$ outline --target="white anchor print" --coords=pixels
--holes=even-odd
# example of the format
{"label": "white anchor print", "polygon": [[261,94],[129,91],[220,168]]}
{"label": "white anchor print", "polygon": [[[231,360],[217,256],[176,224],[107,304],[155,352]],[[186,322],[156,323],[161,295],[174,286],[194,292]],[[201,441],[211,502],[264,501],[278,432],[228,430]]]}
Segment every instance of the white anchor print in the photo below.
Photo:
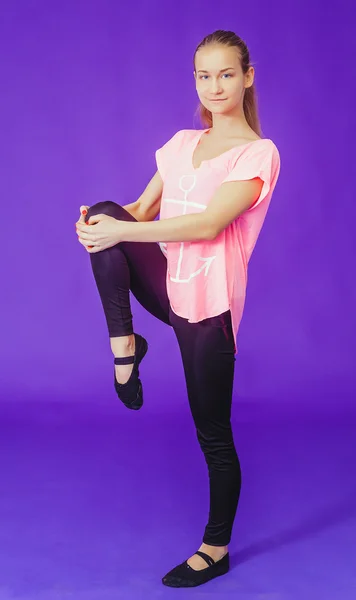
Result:
{"label": "white anchor print", "polygon": [[[184,200],[165,198],[163,200],[170,203],[181,204],[183,207],[183,215],[187,214],[187,206],[193,206],[204,210],[206,209],[206,205],[188,201],[188,195],[194,188],[196,184],[196,175],[195,174],[188,176],[184,175],[179,178],[179,188],[184,194]],[[185,243],[181,241],[180,245],[178,262],[176,276],[174,277],[170,276],[171,281],[178,283],[188,283],[193,278],[197,276],[202,272],[205,271],[204,275],[207,276],[211,265],[216,256],[212,256],[207,258],[201,257],[197,257],[197,259],[203,261],[204,264],[197,270],[190,274],[188,278],[180,278],[181,268],[183,259]],[[183,179],[189,179],[190,176],[192,180],[190,187],[185,188],[183,185]],[[165,248],[166,244],[160,243],[162,251],[166,254]]]}

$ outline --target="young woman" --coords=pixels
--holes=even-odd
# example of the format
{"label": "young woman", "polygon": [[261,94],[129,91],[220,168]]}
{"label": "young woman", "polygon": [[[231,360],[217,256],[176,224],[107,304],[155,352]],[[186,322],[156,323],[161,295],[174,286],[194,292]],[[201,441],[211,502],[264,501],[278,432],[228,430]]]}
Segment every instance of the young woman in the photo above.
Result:
{"label": "young woman", "polygon": [[183,587],[199,585],[230,570],[228,548],[240,493],[241,474],[230,422],[237,332],[243,311],[247,279],[247,266],[264,220],[279,173],[280,163],[278,150],[271,139],[261,139],[254,87],[254,72],[245,43],[233,32],[218,30],[203,39],[194,53],[194,74],[200,105],[200,116],[207,128],[202,130],[180,130],[156,153],[157,171],[137,201],[124,206],[111,202],[100,202],[91,207],[81,207],[81,216],[76,225],[79,241],[88,252],[107,322],[115,366],[114,384],[118,396],[128,408],[138,410],[143,404],[143,395],[138,366],[147,352],[148,342],[133,329],[129,290],[150,313],[174,329],[182,356],[189,403],[199,442],[208,466],[210,486],[210,511],[201,546],[196,553],[166,574],[162,580],[165,585]]}

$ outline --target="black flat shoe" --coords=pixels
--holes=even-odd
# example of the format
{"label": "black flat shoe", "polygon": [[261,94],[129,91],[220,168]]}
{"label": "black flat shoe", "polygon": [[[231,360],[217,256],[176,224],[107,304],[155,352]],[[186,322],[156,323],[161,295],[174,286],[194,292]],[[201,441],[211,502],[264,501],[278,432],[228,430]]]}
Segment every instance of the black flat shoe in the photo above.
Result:
{"label": "black flat shoe", "polygon": [[227,552],[220,560],[216,561],[204,552],[198,550],[195,554],[201,556],[206,561],[209,567],[198,571],[194,569],[185,561],[168,572],[162,579],[162,583],[167,586],[174,587],[193,587],[203,584],[216,577],[224,574],[229,571],[229,553]]}
{"label": "black flat shoe", "polygon": [[115,389],[119,398],[127,408],[137,410],[141,408],[143,404],[143,390],[141,381],[139,378],[139,365],[148,350],[148,342],[140,335],[135,333],[135,353],[133,356],[125,357],[116,357],[113,364],[120,365],[134,364],[129,380],[123,384],[119,383],[116,378],[115,369],[114,372],[114,381]]}

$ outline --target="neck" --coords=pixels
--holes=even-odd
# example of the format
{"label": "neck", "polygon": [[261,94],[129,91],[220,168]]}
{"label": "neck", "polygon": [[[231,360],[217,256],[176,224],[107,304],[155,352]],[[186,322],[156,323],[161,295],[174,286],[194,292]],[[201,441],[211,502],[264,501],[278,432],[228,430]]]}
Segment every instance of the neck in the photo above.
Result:
{"label": "neck", "polygon": [[212,117],[213,122],[212,127],[213,132],[218,137],[224,137],[224,138],[244,136],[247,132],[252,131],[246,120],[243,109],[242,107],[238,107],[232,114],[213,114]]}

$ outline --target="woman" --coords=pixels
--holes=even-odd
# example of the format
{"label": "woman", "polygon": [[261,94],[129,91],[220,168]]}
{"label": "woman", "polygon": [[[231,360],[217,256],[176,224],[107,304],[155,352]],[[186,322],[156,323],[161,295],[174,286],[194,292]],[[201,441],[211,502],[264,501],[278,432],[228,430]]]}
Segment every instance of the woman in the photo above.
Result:
{"label": "woman", "polygon": [[200,444],[208,466],[210,486],[210,511],[201,546],[195,554],[169,572],[162,580],[165,585],[183,587],[199,585],[229,570],[229,544],[241,487],[240,465],[234,444],[230,420],[237,333],[243,310],[247,278],[247,265],[263,223],[280,168],[279,153],[273,142],[260,136],[254,87],[254,68],[250,65],[248,49],[243,41],[232,32],[219,30],[205,37],[194,53],[194,74],[200,105],[200,115],[207,130],[180,130],[156,153],[157,171],[138,200],[122,207],[113,202],[101,202],[91,207],[81,207],[81,218],[76,224],[79,241],[89,252],[94,275],[106,317],[115,366],[115,390],[126,407],[138,410],[143,404],[143,393],[139,373],[139,365],[148,348],[147,341],[133,330],[129,290],[148,311],[174,329],[181,352],[190,406]]}

